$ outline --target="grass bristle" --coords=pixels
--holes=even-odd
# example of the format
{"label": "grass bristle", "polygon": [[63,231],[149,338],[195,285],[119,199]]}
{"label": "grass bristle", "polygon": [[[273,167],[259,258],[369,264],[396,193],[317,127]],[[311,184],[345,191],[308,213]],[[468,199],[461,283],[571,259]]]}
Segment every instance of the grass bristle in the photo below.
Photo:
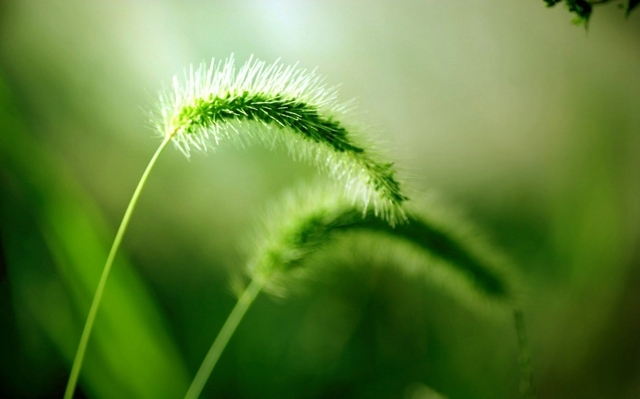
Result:
{"label": "grass bristle", "polygon": [[406,218],[402,205],[407,198],[403,195],[392,163],[382,162],[370,145],[356,139],[357,129],[342,122],[348,109],[347,105],[338,101],[336,87],[329,87],[314,73],[276,62],[270,65],[252,58],[236,72],[233,57],[225,61],[190,68],[183,83],[174,76],[173,91],[161,98],[161,121],[157,129],[170,138],[187,157],[193,148],[200,150],[217,147],[225,140],[241,145],[261,144],[269,148],[284,146],[292,157],[314,164],[341,182],[354,201],[362,204],[362,213],[371,207],[375,214],[394,224]]}
{"label": "grass bristle", "polygon": [[[514,301],[513,279],[508,270],[506,261],[492,250],[482,237],[460,219],[445,215],[440,205],[412,210],[407,215],[407,222],[394,227],[376,217],[372,212],[362,213],[340,190],[329,190],[325,184],[312,188],[304,187],[285,196],[283,200],[271,209],[263,224],[262,232],[253,244],[255,255],[249,265],[249,274],[266,282],[265,288],[275,293],[286,292],[289,282],[306,273],[304,264],[314,253],[334,242],[349,239],[348,251],[352,252],[367,246],[356,258],[366,258],[365,264],[378,256],[387,263],[396,264],[403,271],[413,275],[420,275],[455,292],[458,297],[466,297],[474,301],[482,297],[492,304],[510,304]],[[352,241],[355,236],[365,237],[369,245]]]}

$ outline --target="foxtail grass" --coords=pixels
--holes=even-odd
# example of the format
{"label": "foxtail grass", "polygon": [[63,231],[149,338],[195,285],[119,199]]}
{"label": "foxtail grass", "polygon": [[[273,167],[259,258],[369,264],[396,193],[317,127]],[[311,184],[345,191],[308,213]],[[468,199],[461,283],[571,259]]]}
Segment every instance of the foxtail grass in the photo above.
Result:
{"label": "foxtail grass", "polygon": [[337,101],[337,89],[326,86],[314,72],[307,72],[294,66],[286,66],[278,62],[268,65],[252,58],[237,71],[232,58],[189,69],[183,81],[174,76],[172,91],[161,96],[156,126],[163,140],[147,167],[128,205],[109,254],[96,290],[73,363],[64,398],[71,399],[75,391],[93,326],[113,263],[142,190],[158,158],[170,141],[188,157],[193,149],[200,150],[214,149],[227,140],[239,145],[261,144],[271,148],[283,145],[294,158],[310,162],[329,174],[350,194],[352,201],[361,204],[360,212],[372,211],[392,224],[405,219],[403,204],[407,198],[402,193],[392,163],[381,161],[371,145],[356,137],[356,129],[341,122],[349,107]]}
{"label": "foxtail grass", "polygon": [[[524,397],[531,398],[531,373],[528,346],[522,313],[517,305],[517,284],[509,263],[501,256],[478,234],[471,234],[466,222],[450,217],[440,217],[428,209],[409,209],[404,223],[393,226],[370,211],[363,213],[359,204],[353,202],[349,196],[322,185],[313,189],[303,189],[288,195],[265,216],[261,232],[254,241],[255,252],[247,264],[247,272],[251,280],[225,323],[206,356],[185,398],[190,399],[198,398],[230,338],[250,306],[261,291],[281,294],[295,284],[295,279],[307,273],[305,263],[312,255],[344,235],[365,233],[385,239],[385,246],[409,246],[413,249],[396,252],[395,264],[413,274],[418,273],[428,280],[437,280],[459,298],[469,299],[476,304],[481,301],[493,308],[499,307],[513,312],[520,352],[521,388]],[[417,250],[423,257],[417,268],[412,257]]]}
{"label": "foxtail grass", "polygon": [[183,84],[174,77],[173,91],[163,96],[160,109],[161,119],[158,130],[163,131],[185,155],[189,156],[192,149],[204,150],[217,147],[224,141],[231,141],[241,146],[259,144],[272,148],[283,145],[294,158],[310,162],[340,181],[353,200],[359,200],[365,209],[372,207],[374,212],[393,223],[404,218],[402,204],[407,199],[402,192],[393,167],[393,163],[381,161],[373,146],[359,137],[359,129],[344,122],[349,106],[338,101],[336,87],[327,87],[319,76],[293,66],[285,66],[277,62],[270,65],[252,58],[236,72],[232,58],[223,62],[200,65],[197,69],[190,69]]}

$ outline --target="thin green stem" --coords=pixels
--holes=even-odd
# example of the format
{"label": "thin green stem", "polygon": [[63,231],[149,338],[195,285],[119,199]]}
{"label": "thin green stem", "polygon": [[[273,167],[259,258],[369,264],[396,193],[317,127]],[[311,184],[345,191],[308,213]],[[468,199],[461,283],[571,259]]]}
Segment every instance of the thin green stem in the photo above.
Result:
{"label": "thin green stem", "polygon": [[64,396],[64,399],[72,399],[74,394],[88,343],[97,313],[104,291],[109,274],[117,252],[119,248],[135,207],[138,201],[141,192],[156,161],[163,150],[171,140],[171,136],[166,136],[151,159],[139,182],[129,203],[114,240],[98,284],[85,324],[74,360]]}
{"label": "thin green stem", "polygon": [[262,289],[264,281],[254,278],[245,290],[225,322],[222,328],[208,352],[190,387],[185,396],[185,399],[197,399],[201,393],[212,371],[230,339],[249,307]]}

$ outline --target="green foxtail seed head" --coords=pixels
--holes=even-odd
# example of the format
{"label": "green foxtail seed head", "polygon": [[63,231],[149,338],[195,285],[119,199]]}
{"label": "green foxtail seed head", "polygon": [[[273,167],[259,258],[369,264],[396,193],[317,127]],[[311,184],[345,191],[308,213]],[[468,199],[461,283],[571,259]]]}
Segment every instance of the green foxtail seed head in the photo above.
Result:
{"label": "green foxtail seed head", "polygon": [[[410,274],[423,276],[428,280],[442,284],[463,299],[469,299],[474,303],[478,299],[486,299],[486,303],[503,305],[512,303],[514,298],[513,279],[503,258],[495,253],[479,235],[465,223],[450,216],[437,205],[417,211],[411,210],[407,211],[407,222],[393,227],[368,212],[363,215],[340,190],[330,190],[325,186],[319,185],[311,189],[303,188],[289,194],[271,209],[255,242],[255,253],[249,264],[249,274],[265,282],[265,289],[275,293],[283,292],[296,276],[306,274],[304,263],[310,256],[332,241],[339,241],[346,236],[368,234],[377,244],[369,246],[366,252],[389,252],[394,255],[391,262]],[[347,251],[354,250],[351,242]]]}
{"label": "green foxtail seed head", "polygon": [[346,105],[338,102],[336,89],[325,86],[321,78],[310,72],[276,62],[270,65],[252,58],[236,72],[233,57],[225,61],[189,69],[183,84],[174,76],[173,91],[161,97],[161,122],[157,128],[188,157],[192,148],[203,150],[216,147],[223,141],[228,140],[241,145],[259,143],[271,148],[283,144],[294,158],[309,161],[343,182],[353,201],[361,204],[365,213],[370,205],[376,215],[380,215],[392,224],[405,219],[402,205],[406,198],[401,191],[392,163],[379,162],[371,149],[354,139],[353,128],[345,126],[341,121],[347,111]]}

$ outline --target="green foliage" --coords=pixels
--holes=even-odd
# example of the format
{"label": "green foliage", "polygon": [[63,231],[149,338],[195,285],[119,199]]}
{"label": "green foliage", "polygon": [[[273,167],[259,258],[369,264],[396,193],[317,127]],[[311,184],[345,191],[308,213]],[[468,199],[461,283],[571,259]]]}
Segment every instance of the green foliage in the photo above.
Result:
{"label": "green foliage", "polygon": [[[638,396],[638,311],[640,304],[639,200],[640,196],[640,116],[633,105],[640,103],[637,20],[635,1],[592,5],[589,36],[568,24],[574,17],[562,0],[553,10],[543,4],[474,2],[462,9],[454,2],[381,2],[369,8],[358,2],[316,2],[313,7],[258,7],[251,2],[166,2],[41,2],[8,0],[3,3],[1,69],[6,70],[14,107],[0,114],[0,139],[16,156],[0,155],[0,398],[61,397],[69,365],[101,266],[130,192],[154,144],[137,106],[146,107],[162,75],[183,65],[234,49],[242,62],[251,51],[271,60],[277,53],[332,74],[329,83],[345,82],[340,98],[361,97],[354,115],[385,137],[398,156],[395,164],[422,188],[432,187],[456,199],[513,257],[527,284],[520,293],[530,331],[540,397],[634,398]],[[424,384],[453,399],[516,398],[515,339],[502,315],[488,318],[448,297],[459,293],[471,276],[402,239],[371,230],[335,229],[287,272],[287,277],[319,271],[296,284],[278,278],[290,299],[258,297],[218,363],[203,398],[416,399],[435,396]],[[250,218],[269,196],[314,171],[286,158],[286,150],[271,154],[261,148],[234,149],[225,136],[213,157],[199,154],[187,164],[174,152],[161,159],[113,268],[82,373],[78,397],[134,397],[143,390],[156,397],[181,397],[206,350],[235,302],[227,287],[225,270],[245,270],[236,246]],[[136,325],[124,311],[143,307],[132,293],[110,310],[113,296],[136,290],[121,284],[132,265],[138,281],[153,289],[149,297],[165,326],[158,329],[144,317],[137,322],[168,335],[169,347],[179,351],[188,366],[182,377],[148,376],[159,364],[127,350],[127,342],[141,350]],[[350,113],[333,115],[361,148],[366,126],[349,124]],[[432,284],[440,268],[460,277],[454,290]],[[411,191],[406,206],[424,218],[434,209],[412,204],[423,198]],[[263,122],[242,120],[239,133],[250,133]],[[28,177],[44,175],[37,192]],[[294,134],[273,124],[270,134]],[[16,173],[26,161],[31,173]],[[269,291],[279,293],[275,279]],[[471,284],[472,292],[488,297]]]}
{"label": "green foliage", "polygon": [[[594,5],[602,4],[610,2],[610,0],[597,0],[593,1],[583,0],[564,0],[566,6],[571,13],[576,14],[573,23],[577,25],[583,25],[588,26],[589,20],[592,14]],[[627,18],[631,12],[640,4],[640,0],[626,0],[624,7]],[[547,5],[548,7],[552,7],[563,1],[563,0],[543,0]]]}

